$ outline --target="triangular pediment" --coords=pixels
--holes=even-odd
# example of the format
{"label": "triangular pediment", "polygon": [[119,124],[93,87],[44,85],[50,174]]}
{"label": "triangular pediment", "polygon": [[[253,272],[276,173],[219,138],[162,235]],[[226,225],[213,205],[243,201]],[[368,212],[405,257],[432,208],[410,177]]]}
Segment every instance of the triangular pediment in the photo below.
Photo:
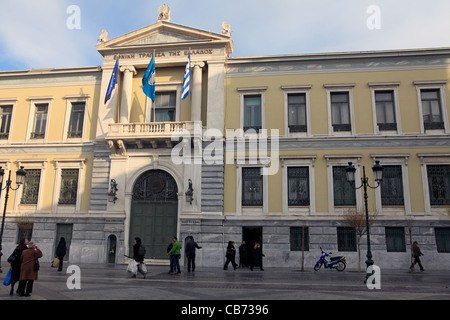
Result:
{"label": "triangular pediment", "polygon": [[189,27],[179,25],[165,21],[160,21],[154,24],[116,38],[110,40],[104,39],[97,44],[97,48],[100,53],[113,50],[129,48],[156,47],[163,45],[178,46],[185,46],[190,44],[197,45],[204,43],[212,44],[215,43],[221,43],[228,48],[230,54],[232,51],[232,41],[230,36],[206,31]]}

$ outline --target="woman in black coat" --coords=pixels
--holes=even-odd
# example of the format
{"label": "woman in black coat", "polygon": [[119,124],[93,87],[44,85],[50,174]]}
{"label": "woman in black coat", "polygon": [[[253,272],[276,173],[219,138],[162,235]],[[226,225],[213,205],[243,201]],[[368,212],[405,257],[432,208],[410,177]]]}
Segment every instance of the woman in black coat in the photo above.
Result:
{"label": "woman in black coat", "polygon": [[15,249],[12,255],[15,255],[15,259],[11,262],[11,281],[10,285],[11,287],[10,291],[10,295],[13,295],[14,290],[14,286],[17,281],[18,283],[20,279],[21,261],[21,255],[23,250],[28,249],[27,245],[29,240],[25,239],[21,239],[23,240],[20,240],[18,245]]}
{"label": "woman in black coat", "polygon": [[226,254],[226,261],[223,269],[226,270],[228,269],[228,264],[231,262],[233,266],[234,270],[236,270],[238,266],[235,261],[236,251],[234,244],[236,244],[232,241],[229,241],[228,244]]}
{"label": "woman in black coat", "polygon": [[65,256],[67,251],[66,242],[64,237],[61,237],[59,242],[55,253],[59,260],[59,262],[58,271],[62,271],[63,266],[63,262],[64,256]]}
{"label": "woman in black coat", "polygon": [[[133,258],[137,263],[137,271],[139,271],[144,277],[145,279],[146,275],[146,271],[142,268],[145,266],[144,261],[144,255],[141,253],[143,252],[141,248],[142,244],[142,242],[141,238],[137,237],[135,237],[135,243],[133,247]],[[137,274],[133,274],[132,278],[135,278]]]}
{"label": "woman in black coat", "polygon": [[266,256],[262,253],[262,249],[259,243],[255,241],[255,245],[253,249],[253,263],[250,268],[253,271],[254,266],[259,266],[261,271],[264,271],[263,266],[263,256]]}

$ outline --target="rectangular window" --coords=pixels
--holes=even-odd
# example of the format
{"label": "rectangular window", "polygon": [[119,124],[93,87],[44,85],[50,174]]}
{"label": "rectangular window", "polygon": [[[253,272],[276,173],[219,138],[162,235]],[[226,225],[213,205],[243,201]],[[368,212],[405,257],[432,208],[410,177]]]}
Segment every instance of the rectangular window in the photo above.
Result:
{"label": "rectangular window", "polygon": [[441,106],[440,89],[423,89],[419,92],[421,93],[421,98],[423,118],[424,128],[427,129],[444,129],[444,124],[442,114]]}
{"label": "rectangular window", "polygon": [[243,128],[244,132],[250,129],[254,129],[257,133],[262,127],[262,100],[260,94],[254,95],[244,95],[244,126]]}
{"label": "rectangular window", "polygon": [[61,184],[59,200],[58,204],[76,204],[78,184],[79,169],[61,169]]}
{"label": "rectangular window", "polygon": [[68,133],[68,138],[81,138],[82,136],[84,120],[85,110],[85,102],[73,102],[72,104]]}
{"label": "rectangular window", "polygon": [[309,251],[309,232],[308,227],[291,227],[290,230],[290,251]]}
{"label": "rectangular window", "polygon": [[440,253],[450,253],[450,228],[448,227],[436,227],[435,230],[435,236],[436,240],[437,250]]}
{"label": "rectangular window", "polygon": [[430,200],[430,205],[441,206],[450,204],[450,165],[427,165],[427,171],[428,181]]}
{"label": "rectangular window", "polygon": [[261,173],[261,168],[257,167],[249,167],[245,168],[242,168],[242,206],[263,206],[263,177]]}
{"label": "rectangular window", "polygon": [[0,140],[7,140],[9,136],[11,122],[12,112],[12,106],[0,106]]}
{"label": "rectangular window", "polygon": [[355,190],[351,184],[347,182],[346,167],[344,166],[333,166],[333,181],[334,203],[335,206],[352,206],[356,205],[356,195]]}
{"label": "rectangular window", "polygon": [[350,227],[337,227],[338,251],[357,251],[356,237],[356,233],[354,229]]}
{"label": "rectangular window", "polygon": [[155,92],[155,112],[151,116],[151,121],[156,122],[175,121],[176,113],[176,91],[171,91],[169,92]]}
{"label": "rectangular window", "polygon": [[287,95],[288,103],[288,118],[289,132],[307,132],[306,107],[306,93],[292,93]]}
{"label": "rectangular window", "polygon": [[45,137],[45,133],[47,122],[48,106],[49,105],[45,103],[43,104],[35,104],[35,112],[33,126],[33,130],[31,133],[31,139],[42,139]]}
{"label": "rectangular window", "polygon": [[331,102],[331,115],[333,131],[335,132],[342,131],[351,131],[350,113],[349,96],[349,92],[330,92]]}
{"label": "rectangular window", "polygon": [[288,206],[309,206],[310,202],[309,181],[309,167],[288,167]]}
{"label": "rectangular window", "polygon": [[402,167],[398,165],[389,166],[383,166],[383,179],[381,183],[381,197],[382,205],[387,206],[400,206],[404,205],[403,189],[402,174]]}
{"label": "rectangular window", "polygon": [[23,191],[21,200],[21,204],[37,204],[38,200],[39,193],[39,189],[41,174],[41,169],[26,169],[26,175],[23,187]]}
{"label": "rectangular window", "polygon": [[375,94],[376,110],[377,124],[380,131],[387,130],[397,130],[396,118],[395,115],[394,92],[391,90],[384,91],[376,91]]}
{"label": "rectangular window", "polygon": [[387,252],[406,252],[405,237],[404,227],[386,227],[385,229],[386,243],[386,248]]}

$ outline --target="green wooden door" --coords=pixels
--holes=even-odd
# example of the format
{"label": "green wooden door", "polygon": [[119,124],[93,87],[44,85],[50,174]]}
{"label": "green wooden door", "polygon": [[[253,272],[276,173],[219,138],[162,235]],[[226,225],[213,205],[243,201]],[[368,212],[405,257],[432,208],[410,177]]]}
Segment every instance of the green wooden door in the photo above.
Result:
{"label": "green wooden door", "polygon": [[146,249],[146,259],[168,259],[166,252],[167,247],[171,241],[171,238],[177,233],[177,203],[171,202],[173,203],[133,203],[130,225],[132,231],[130,233],[130,255],[132,255],[134,242],[134,237],[140,237]]}
{"label": "green wooden door", "polygon": [[177,235],[178,204],[177,195],[177,188],[174,179],[167,173],[161,170],[151,170],[139,177],[134,187],[130,221],[129,255],[133,256],[134,237],[140,237],[146,249],[145,259],[168,259],[166,250],[173,236]]}

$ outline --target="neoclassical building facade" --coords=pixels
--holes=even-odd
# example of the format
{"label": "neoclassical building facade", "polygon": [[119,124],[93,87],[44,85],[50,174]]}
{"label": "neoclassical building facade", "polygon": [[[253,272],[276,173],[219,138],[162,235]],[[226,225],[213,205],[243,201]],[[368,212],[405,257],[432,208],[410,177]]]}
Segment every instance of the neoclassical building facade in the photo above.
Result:
{"label": "neoclassical building facade", "polygon": [[[203,266],[222,266],[228,241],[262,243],[266,266],[300,267],[303,255],[305,265],[311,268],[320,253],[319,247],[346,256],[350,269],[358,266],[358,242],[364,257],[366,248],[365,234],[360,240],[347,218],[365,213],[364,194],[358,187],[364,169],[371,185],[375,186],[371,168],[377,160],[383,167],[384,178],[379,187],[368,191],[372,251],[376,265],[392,268],[408,268],[410,261],[410,241],[418,241],[426,255],[424,263],[433,269],[450,260],[450,148],[449,88],[450,52],[448,48],[246,57],[232,57],[233,47],[229,26],[224,23],[221,34],[171,23],[169,14],[163,12],[154,24],[110,40],[104,31],[96,45],[103,58],[102,66],[78,68],[0,71],[0,166],[13,175],[22,165],[27,173],[24,184],[10,194],[7,205],[3,245],[3,253],[11,251],[17,240],[25,235],[37,240],[47,261],[52,259],[57,241],[63,235],[69,242],[69,263],[123,263],[132,252],[135,236],[142,237],[150,263],[167,263],[166,248],[175,234],[182,243],[189,234],[204,247],[197,252],[197,264]],[[152,55],[155,59],[155,102],[143,94],[142,79]],[[188,54],[190,58],[190,93],[185,100],[181,96]],[[114,66],[118,59],[118,80],[109,100],[105,99]],[[346,180],[345,169],[350,161],[356,168],[356,184],[353,188]],[[6,193],[2,190],[0,204],[4,208]]]}

